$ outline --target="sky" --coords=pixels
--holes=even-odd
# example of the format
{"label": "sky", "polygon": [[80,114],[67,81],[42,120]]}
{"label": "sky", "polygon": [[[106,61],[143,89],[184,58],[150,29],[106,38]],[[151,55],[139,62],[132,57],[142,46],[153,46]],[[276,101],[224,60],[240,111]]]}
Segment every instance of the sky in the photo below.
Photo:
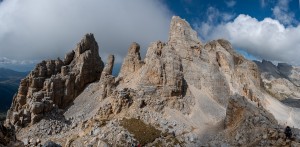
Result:
{"label": "sky", "polygon": [[114,54],[116,57],[116,62],[120,64],[127,53],[128,48],[132,41],[141,44],[141,53],[143,57],[150,43],[158,40],[167,41],[170,21],[172,16],[175,15],[187,20],[198,33],[200,39],[204,43],[214,39],[222,38],[230,41],[236,50],[248,58],[258,60],[265,59],[275,62],[285,62],[294,65],[300,65],[300,27],[299,23],[300,19],[300,7],[299,0],[175,0],[76,0],[25,0],[0,0],[0,67],[5,67],[17,70],[30,70],[39,61],[49,59],[63,58],[66,53],[73,49],[85,33],[94,33],[96,39],[100,48],[99,52],[104,62],[109,54]]}

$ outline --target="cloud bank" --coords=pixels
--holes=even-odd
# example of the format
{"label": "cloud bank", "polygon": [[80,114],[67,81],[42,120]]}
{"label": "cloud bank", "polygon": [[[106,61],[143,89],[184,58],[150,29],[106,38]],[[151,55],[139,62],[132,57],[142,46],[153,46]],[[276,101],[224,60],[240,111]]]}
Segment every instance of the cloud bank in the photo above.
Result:
{"label": "cloud bank", "polygon": [[109,0],[63,0],[4,0],[0,5],[0,57],[5,57],[14,60],[32,60],[51,59],[64,56],[64,54],[74,48],[76,44],[81,38],[85,34],[90,32],[94,34],[100,48],[100,53],[101,57],[105,57],[111,53],[117,55],[117,61],[121,61],[123,57],[127,54],[127,50],[131,42],[135,41],[141,44],[143,49],[141,54],[144,54],[149,43],[159,39],[165,41],[167,40],[169,26],[169,22],[171,18],[170,13],[160,0]]}
{"label": "cloud bank", "polygon": [[251,54],[260,59],[265,59],[278,62],[284,62],[289,63],[295,65],[300,65],[300,25],[294,27],[292,26],[286,26],[281,23],[277,20],[269,18],[265,18],[264,20],[260,21],[248,15],[241,14],[232,21],[226,23],[222,23],[213,27],[208,30],[201,27],[197,29],[200,34],[202,33],[206,35],[205,40],[209,40],[219,38],[223,38],[227,39],[232,43],[234,47],[244,50]]}

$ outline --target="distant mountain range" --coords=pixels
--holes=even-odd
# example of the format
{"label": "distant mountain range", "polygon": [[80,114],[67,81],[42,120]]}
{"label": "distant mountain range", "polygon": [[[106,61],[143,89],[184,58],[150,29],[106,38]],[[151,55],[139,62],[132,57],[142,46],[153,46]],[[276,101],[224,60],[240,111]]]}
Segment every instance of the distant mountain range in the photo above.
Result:
{"label": "distant mountain range", "polygon": [[4,68],[0,68],[0,112],[6,112],[9,108],[11,104],[13,96],[16,92],[17,92],[20,81],[23,78],[29,73],[27,72],[19,72],[12,70]]}

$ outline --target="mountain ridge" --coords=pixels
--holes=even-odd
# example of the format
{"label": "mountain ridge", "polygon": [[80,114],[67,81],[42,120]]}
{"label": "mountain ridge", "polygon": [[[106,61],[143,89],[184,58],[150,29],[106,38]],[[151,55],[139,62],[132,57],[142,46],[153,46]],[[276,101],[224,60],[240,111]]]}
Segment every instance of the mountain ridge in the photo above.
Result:
{"label": "mountain ridge", "polygon": [[[272,62],[264,60],[260,61],[262,62],[256,61],[255,62],[258,66],[260,68],[261,76],[262,80],[263,78],[263,84],[265,88],[269,93],[275,97],[280,100],[283,100],[289,98],[299,99],[300,97],[300,85],[299,81],[300,77],[300,67],[294,66],[284,63],[278,63],[278,65],[277,66],[272,63]],[[284,88],[281,87],[284,86]]]}
{"label": "mountain ridge", "polygon": [[[236,53],[230,43],[224,39],[214,40],[204,44],[199,40],[196,32],[191,27],[189,23],[180,17],[174,16],[171,22],[168,42],[157,41],[150,44],[145,59],[140,57],[140,47],[138,43],[132,43],[125,58],[118,76],[113,76],[114,56],[110,54],[105,65],[99,56],[97,44],[92,34],[85,35],[75,49],[66,55],[64,61],[42,61],[21,83],[18,93],[14,99],[13,105],[8,114],[6,122],[7,127],[14,125],[17,131],[16,137],[23,141],[25,145],[42,144],[50,140],[65,146],[95,146],[99,145],[114,146],[202,146],[268,146],[299,145],[300,137],[296,135],[294,140],[286,140],[282,129],[286,125],[295,126],[293,132],[299,132],[299,120],[296,116],[300,113],[300,109],[289,107],[283,104],[266,91],[263,77],[257,64]],[[127,123],[138,124],[135,131]],[[146,130],[155,134],[147,134]]]}

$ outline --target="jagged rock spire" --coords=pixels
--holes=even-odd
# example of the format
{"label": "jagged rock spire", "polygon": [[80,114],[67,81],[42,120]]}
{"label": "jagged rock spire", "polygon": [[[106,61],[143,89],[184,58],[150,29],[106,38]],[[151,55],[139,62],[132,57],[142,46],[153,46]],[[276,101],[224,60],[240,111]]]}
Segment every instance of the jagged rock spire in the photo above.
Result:
{"label": "jagged rock spire", "polygon": [[115,58],[114,55],[109,55],[105,66],[102,73],[101,77],[104,76],[108,75],[112,75],[113,65],[114,67],[114,62]]}
{"label": "jagged rock spire", "polygon": [[174,44],[182,43],[186,42],[191,43],[196,43],[196,44],[200,43],[200,40],[198,39],[197,32],[191,28],[190,24],[186,21],[177,16],[173,16],[171,21],[169,35],[169,43]]}
{"label": "jagged rock spire", "polygon": [[35,69],[25,78],[21,82],[18,92],[14,98],[12,106],[8,113],[8,122],[18,126],[25,126],[31,123],[36,123],[48,112],[55,108],[65,108],[83,91],[87,84],[99,80],[104,65],[98,53],[99,48],[93,34],[86,34],[81,41],[77,45],[75,49],[66,55],[64,61],[58,60],[43,61],[37,65]]}
{"label": "jagged rock spire", "polygon": [[99,81],[101,84],[101,92],[102,90],[101,98],[105,98],[110,95],[111,95],[113,87],[114,87],[115,82],[115,78],[112,74],[114,63],[115,58],[114,55],[109,55],[107,59],[106,65],[105,66],[101,75],[100,81]]}
{"label": "jagged rock spire", "polygon": [[97,43],[95,39],[93,34],[91,33],[88,34],[87,33],[77,45],[77,48],[75,50],[76,57],[77,57],[81,54],[88,50],[90,50],[92,53],[97,54],[98,54],[98,50],[99,48]]}
{"label": "jagged rock spire", "polygon": [[142,60],[141,62],[140,49],[140,45],[138,43],[134,42],[129,46],[128,53],[126,57],[125,58],[120,71],[120,76],[127,75],[128,73],[132,73],[138,70],[143,64]]}

